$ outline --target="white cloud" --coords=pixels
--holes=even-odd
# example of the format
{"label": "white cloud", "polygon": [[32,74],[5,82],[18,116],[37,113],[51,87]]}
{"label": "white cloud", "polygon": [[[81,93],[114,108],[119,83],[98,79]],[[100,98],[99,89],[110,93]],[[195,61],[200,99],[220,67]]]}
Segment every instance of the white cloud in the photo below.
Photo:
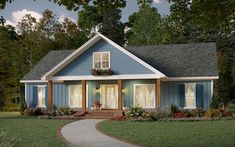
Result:
{"label": "white cloud", "polygon": [[37,21],[43,16],[37,12],[28,10],[27,9],[23,9],[21,10],[14,11],[11,13],[11,17],[10,20],[6,20],[6,24],[12,25],[12,26],[16,27],[19,21],[21,21],[21,20],[23,17],[24,16],[27,14],[31,14],[32,17],[36,18]]}
{"label": "white cloud", "polygon": [[64,13],[63,13],[59,15],[59,22],[63,22],[65,18],[67,18],[72,21],[76,23],[76,20],[73,19],[69,17],[66,17]]}
{"label": "white cloud", "polygon": [[153,0],[153,2],[157,3],[161,3],[161,0]]}

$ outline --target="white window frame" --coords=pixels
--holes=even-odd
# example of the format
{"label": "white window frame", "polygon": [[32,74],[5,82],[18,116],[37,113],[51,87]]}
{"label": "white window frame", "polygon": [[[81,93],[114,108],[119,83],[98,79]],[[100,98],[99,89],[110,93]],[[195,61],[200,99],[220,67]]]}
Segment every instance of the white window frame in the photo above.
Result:
{"label": "white window frame", "polygon": [[[71,106],[70,103],[70,86],[80,86],[82,89],[82,85],[80,84],[70,84],[72,85],[68,85],[68,107],[73,108],[83,108],[81,107]],[[88,85],[86,85],[86,108],[88,108]]]}
{"label": "white window frame", "polygon": [[[40,108],[46,108],[46,91],[47,93],[46,89],[46,85],[37,85],[37,107]],[[39,98],[38,93],[38,88],[44,88],[45,92],[45,96],[44,97],[45,101],[44,105],[40,105],[42,106],[38,105]]]}
{"label": "white window frame", "polygon": [[154,103],[153,107],[142,107],[145,109],[149,109],[147,108],[152,109],[156,108],[156,85],[154,84],[134,84],[133,86],[134,90],[133,93],[134,91],[133,98],[133,102],[134,106],[136,106],[135,102],[136,98],[136,86],[145,85],[150,85],[154,87]]}
{"label": "white window frame", "polygon": [[[95,54],[101,54],[101,68],[99,69],[109,69],[110,67],[110,59],[111,61],[110,56],[110,52],[93,52],[93,69],[98,69],[96,68],[95,67]],[[102,66],[103,60],[102,56],[103,58],[102,54],[106,53],[104,54],[108,53],[109,59],[109,64],[108,68],[104,68],[102,67],[103,65]]]}
{"label": "white window frame", "polygon": [[[195,102],[195,106],[186,106],[183,108],[186,109],[196,109],[196,83],[184,83],[185,87],[187,86],[185,85],[191,85],[195,86],[194,94],[195,96],[194,100]],[[186,105],[186,98],[187,100],[186,93],[186,88],[185,91],[185,105]]]}

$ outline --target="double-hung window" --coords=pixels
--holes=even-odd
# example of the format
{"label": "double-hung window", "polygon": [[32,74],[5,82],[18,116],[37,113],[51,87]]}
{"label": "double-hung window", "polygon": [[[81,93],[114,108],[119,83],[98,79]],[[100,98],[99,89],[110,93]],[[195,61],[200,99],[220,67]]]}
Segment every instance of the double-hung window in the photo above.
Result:
{"label": "double-hung window", "polygon": [[134,84],[134,106],[137,106],[145,108],[155,108],[155,84]]}
{"label": "double-hung window", "polygon": [[93,68],[96,69],[106,69],[110,68],[110,52],[94,52],[93,55]]}
{"label": "double-hung window", "polygon": [[38,107],[46,107],[45,102],[46,92],[45,94],[46,88],[46,86],[39,86],[37,87],[38,101]]}
{"label": "double-hung window", "polygon": [[185,83],[185,106],[186,110],[188,108],[196,108],[196,83]]}

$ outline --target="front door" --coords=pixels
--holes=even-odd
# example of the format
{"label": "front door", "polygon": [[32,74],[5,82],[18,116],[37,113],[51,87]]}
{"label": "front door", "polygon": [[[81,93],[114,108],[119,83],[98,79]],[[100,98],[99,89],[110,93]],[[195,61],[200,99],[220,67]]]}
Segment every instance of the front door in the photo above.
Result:
{"label": "front door", "polygon": [[118,107],[118,85],[116,84],[109,84],[105,85],[101,85],[101,99],[102,109],[117,109]]}

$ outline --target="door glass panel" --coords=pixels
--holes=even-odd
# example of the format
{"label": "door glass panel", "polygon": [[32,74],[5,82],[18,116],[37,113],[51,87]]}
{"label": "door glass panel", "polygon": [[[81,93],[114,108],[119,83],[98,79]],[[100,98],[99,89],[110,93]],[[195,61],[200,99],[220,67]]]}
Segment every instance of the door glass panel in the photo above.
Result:
{"label": "door glass panel", "polygon": [[116,109],[117,107],[117,102],[118,96],[117,85],[101,85],[101,98],[102,108],[112,109]]}

